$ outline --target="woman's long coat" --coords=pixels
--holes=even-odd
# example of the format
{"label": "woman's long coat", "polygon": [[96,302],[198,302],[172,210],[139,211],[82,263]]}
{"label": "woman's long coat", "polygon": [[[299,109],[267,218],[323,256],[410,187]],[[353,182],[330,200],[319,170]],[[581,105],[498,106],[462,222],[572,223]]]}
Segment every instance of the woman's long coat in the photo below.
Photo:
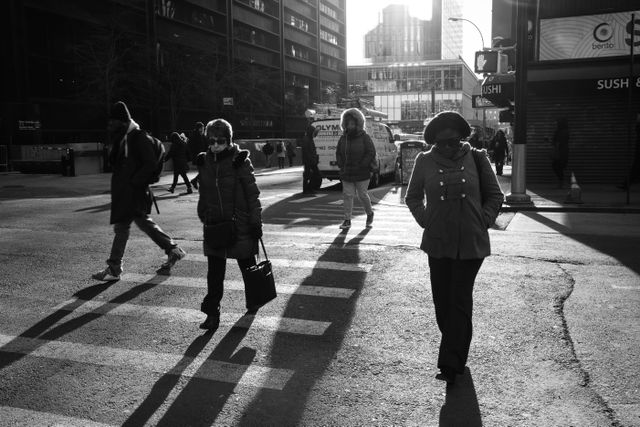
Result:
{"label": "woman's long coat", "polygon": [[417,155],[415,165],[408,187],[405,200],[414,218],[424,230],[420,248],[433,258],[472,259],[483,258],[491,254],[488,229],[495,221],[504,197],[486,154],[482,156],[479,171],[476,166],[469,143],[463,143],[462,147],[452,160],[442,156],[434,149]]}
{"label": "woman's long coat", "polygon": [[173,168],[174,172],[183,173],[187,172],[189,169],[188,161],[190,160],[190,154],[188,146],[186,142],[180,139],[176,141],[172,140],[171,142],[171,146],[165,158],[165,162],[173,158]]}
{"label": "woman's long coat", "polygon": [[121,222],[131,221],[134,217],[150,214],[152,201],[149,185],[157,161],[153,146],[146,132],[133,127],[127,135],[123,143],[116,142],[111,153],[111,161],[113,172],[111,179],[111,205],[110,224]]}
{"label": "woman's long coat", "polygon": [[204,255],[240,259],[246,259],[258,253],[258,240],[255,232],[262,227],[261,213],[260,192],[257,185],[248,151],[239,149],[237,145],[233,144],[226,150],[215,154],[208,151],[200,154],[196,160],[199,172],[199,192],[200,196],[197,208],[198,215],[203,224],[213,224],[231,220],[235,210],[237,231],[237,240],[233,246],[221,249],[212,249],[204,241]]}

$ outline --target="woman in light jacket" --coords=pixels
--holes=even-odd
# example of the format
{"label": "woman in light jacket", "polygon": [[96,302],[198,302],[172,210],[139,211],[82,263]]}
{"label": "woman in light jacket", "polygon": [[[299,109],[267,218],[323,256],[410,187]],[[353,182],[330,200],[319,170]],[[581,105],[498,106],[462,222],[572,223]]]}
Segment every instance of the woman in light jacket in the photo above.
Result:
{"label": "woman in light jacket", "polygon": [[[204,254],[208,260],[208,272],[207,276],[208,292],[201,305],[201,311],[208,315],[206,319],[199,327],[213,332],[219,327],[220,311],[220,304],[223,294],[223,284],[225,275],[227,258],[235,258],[244,277],[245,270],[257,264],[255,256],[258,252],[258,240],[262,235],[261,205],[253,167],[247,150],[240,150],[238,146],[232,142],[233,132],[231,125],[223,119],[215,119],[207,124],[205,134],[209,150],[198,155],[196,162],[199,173],[199,199],[197,209],[198,215],[203,224],[214,224],[231,220],[235,213],[237,230],[237,239],[231,246],[223,248],[211,248],[211,242],[204,240]],[[246,307],[250,311],[255,311],[255,307]]]}
{"label": "woman in light jacket", "polygon": [[416,221],[424,230],[420,247],[428,256],[432,292],[438,326],[442,334],[437,365],[441,372],[435,377],[453,385],[457,374],[464,373],[472,336],[472,295],[475,278],[485,257],[491,254],[488,229],[495,221],[504,198],[489,161],[483,151],[476,151],[466,142],[460,141],[469,135],[470,127],[463,117],[456,112],[448,111],[439,113],[429,122],[424,132],[425,142],[435,145],[430,151],[418,154],[406,194],[406,203]]}
{"label": "woman in light jacket", "polygon": [[344,230],[351,228],[351,218],[353,206],[353,199],[357,195],[364,207],[366,215],[366,227],[371,227],[373,220],[373,212],[370,198],[367,191],[372,169],[372,164],[376,156],[375,146],[365,129],[365,115],[355,107],[344,111],[341,116],[341,126],[343,133],[338,142],[336,150],[336,162],[339,168],[343,188],[344,208],[344,220],[340,227]]}

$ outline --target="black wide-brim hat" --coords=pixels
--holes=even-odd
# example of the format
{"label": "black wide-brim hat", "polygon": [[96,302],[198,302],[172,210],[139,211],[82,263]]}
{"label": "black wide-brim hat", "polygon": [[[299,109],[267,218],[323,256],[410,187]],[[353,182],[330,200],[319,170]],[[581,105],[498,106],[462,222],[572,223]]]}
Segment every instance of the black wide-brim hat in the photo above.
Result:
{"label": "black wide-brim hat", "polygon": [[444,111],[439,113],[432,119],[429,122],[425,128],[424,133],[424,138],[427,143],[433,144],[437,135],[445,129],[449,128],[457,130],[461,134],[461,138],[465,138],[469,136],[471,132],[471,129],[468,123],[458,112],[452,111]]}

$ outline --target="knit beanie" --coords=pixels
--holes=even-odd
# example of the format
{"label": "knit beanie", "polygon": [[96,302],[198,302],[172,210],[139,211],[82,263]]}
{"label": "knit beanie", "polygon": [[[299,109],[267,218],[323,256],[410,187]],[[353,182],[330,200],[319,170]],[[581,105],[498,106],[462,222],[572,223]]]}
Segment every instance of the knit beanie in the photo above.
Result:
{"label": "knit beanie", "polygon": [[109,119],[113,119],[118,120],[124,122],[129,122],[132,120],[128,109],[125,103],[121,101],[117,101],[112,107],[110,111]]}
{"label": "knit beanie", "polygon": [[471,129],[468,123],[458,112],[452,111],[444,111],[439,113],[432,119],[428,123],[424,131],[424,140],[428,143],[434,143],[436,136],[443,130],[448,128],[456,130],[461,134],[461,138],[465,138],[470,135]]}

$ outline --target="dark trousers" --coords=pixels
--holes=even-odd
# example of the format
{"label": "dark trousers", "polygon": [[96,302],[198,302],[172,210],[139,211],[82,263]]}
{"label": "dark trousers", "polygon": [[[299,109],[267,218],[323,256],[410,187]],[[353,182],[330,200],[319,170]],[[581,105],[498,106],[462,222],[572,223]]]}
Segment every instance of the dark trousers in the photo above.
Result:
{"label": "dark trousers", "polygon": [[561,181],[564,179],[564,171],[568,163],[568,161],[569,160],[560,158],[560,159],[553,160],[552,164],[552,168],[558,180]]}
{"label": "dark trousers", "polygon": [[171,188],[175,188],[177,184],[178,180],[178,177],[181,176],[187,188],[191,188],[191,184],[188,178],[186,171],[185,172],[181,172],[174,170],[173,173],[173,182],[171,186]]}
{"label": "dark trousers", "polygon": [[503,175],[504,160],[504,156],[503,158],[496,158],[495,163],[496,170],[496,174],[500,176]]}
{"label": "dark trousers", "polygon": [[107,260],[107,264],[117,273],[122,272],[122,261],[130,233],[130,228],[132,221],[161,248],[168,254],[171,250],[177,246],[170,236],[165,233],[148,215],[136,217],[130,220],[113,224],[115,234],[109,259]]}
{"label": "dark trousers", "polygon": [[465,368],[472,336],[472,329],[473,287],[476,276],[482,264],[483,259],[464,260],[447,258],[434,258],[430,256],[429,261],[431,284],[437,323],[442,335],[439,351],[438,368],[449,367],[462,374]]}
{"label": "dark trousers", "polygon": [[315,190],[311,185],[311,181],[314,175],[318,174],[319,172],[317,165],[304,165],[303,176],[303,192],[310,192]]}
{"label": "dark trousers", "polygon": [[[223,296],[224,288],[224,281],[226,270],[226,259],[214,256],[208,256],[208,269],[207,278],[208,292],[201,305],[201,311],[208,315],[217,313]],[[244,278],[244,270],[256,264],[255,256],[249,258],[236,260]]]}

